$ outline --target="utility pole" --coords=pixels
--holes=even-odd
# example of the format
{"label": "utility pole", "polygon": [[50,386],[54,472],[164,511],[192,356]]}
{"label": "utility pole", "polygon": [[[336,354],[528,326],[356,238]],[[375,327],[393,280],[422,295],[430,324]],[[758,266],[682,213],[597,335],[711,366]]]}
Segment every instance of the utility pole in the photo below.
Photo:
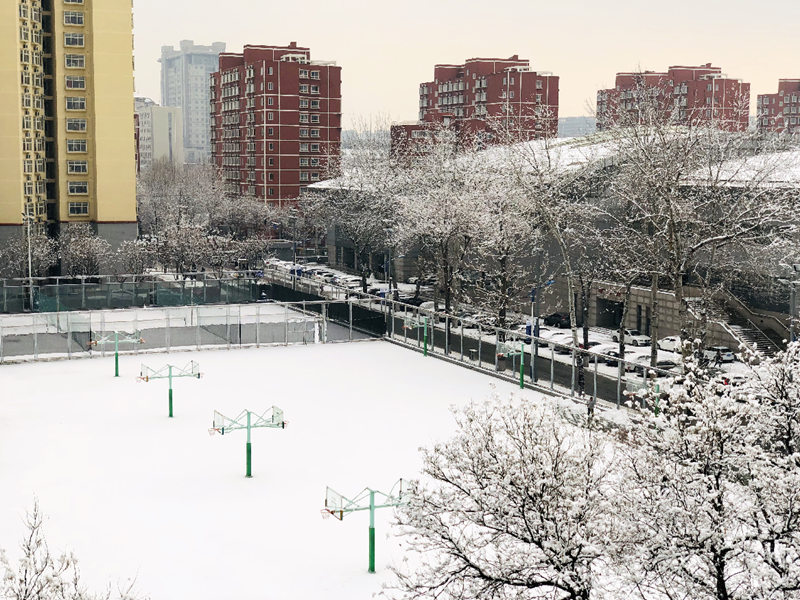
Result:
{"label": "utility pole", "polygon": [[27,238],[27,250],[28,272],[29,298],[29,303],[30,311],[34,313],[34,297],[33,288],[32,265],[31,227],[31,222],[34,217],[26,213],[22,213],[24,219],[26,224]]}

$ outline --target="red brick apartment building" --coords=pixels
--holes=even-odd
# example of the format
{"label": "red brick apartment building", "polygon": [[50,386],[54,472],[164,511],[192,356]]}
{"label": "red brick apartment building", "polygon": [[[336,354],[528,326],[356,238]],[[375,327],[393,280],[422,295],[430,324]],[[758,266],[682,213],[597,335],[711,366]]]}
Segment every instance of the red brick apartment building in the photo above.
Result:
{"label": "red brick apartment building", "polygon": [[393,147],[427,138],[430,130],[440,126],[455,128],[460,144],[489,143],[497,140],[497,135],[492,131],[494,122],[507,123],[521,140],[557,135],[559,94],[559,78],[550,73],[531,71],[529,60],[514,55],[508,59],[488,58],[470,58],[462,65],[435,65],[433,81],[421,83],[419,87],[419,122],[392,126]]}
{"label": "red brick apartment building", "polygon": [[226,193],[247,195],[278,203],[297,198],[305,186],[325,178],[330,158],[339,155],[341,135],[341,69],[332,62],[311,61],[310,48],[299,47],[294,41],[287,47],[246,45],[242,53],[222,53],[219,57],[219,70],[211,75],[211,126],[212,160],[222,171]]}
{"label": "red brick apartment building", "polygon": [[742,131],[748,128],[750,84],[724,75],[719,68],[708,63],[701,66],[670,66],[667,72],[646,71],[635,73],[620,73],[616,75],[615,88],[599,90],[597,94],[597,128],[602,129],[613,126],[626,119],[638,122],[638,113],[642,110],[645,99],[655,107],[665,121],[670,120],[678,124],[714,123],[724,130]]}
{"label": "red brick apartment building", "polygon": [[757,98],[757,127],[760,132],[770,132],[796,134],[800,132],[800,79],[779,79],[778,92],[774,94],[759,94]]}

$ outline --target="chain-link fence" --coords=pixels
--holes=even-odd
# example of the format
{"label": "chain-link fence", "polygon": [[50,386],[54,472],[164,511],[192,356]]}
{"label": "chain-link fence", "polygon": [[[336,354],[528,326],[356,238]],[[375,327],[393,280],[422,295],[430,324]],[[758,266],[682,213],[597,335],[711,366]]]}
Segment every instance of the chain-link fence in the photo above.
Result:
{"label": "chain-link fence", "polygon": [[57,277],[25,279],[0,279],[0,313],[14,314],[25,312],[54,312],[154,306],[173,306],[219,304],[232,304],[256,301],[259,297],[258,281],[262,271],[231,271],[219,274],[204,272],[177,274],[161,274],[76,277]]}
{"label": "chain-link fence", "polygon": [[121,353],[249,346],[327,343],[375,337],[352,323],[351,310],[343,311],[337,302],[309,301],[292,303],[261,303],[230,305],[192,306],[47,313],[34,313],[0,316],[0,363],[51,358],[75,358],[114,353],[114,342],[98,344],[99,340],[113,340],[114,333],[134,335],[139,342],[120,346]]}

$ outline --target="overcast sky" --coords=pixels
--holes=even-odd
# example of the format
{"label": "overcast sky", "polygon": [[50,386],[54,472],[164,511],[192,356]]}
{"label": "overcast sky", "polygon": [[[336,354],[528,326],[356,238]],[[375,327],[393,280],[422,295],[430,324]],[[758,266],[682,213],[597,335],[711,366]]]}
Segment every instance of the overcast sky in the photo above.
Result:
{"label": "overcast sky", "polygon": [[642,0],[405,0],[390,2],[371,0],[134,0],[136,92],[160,102],[160,47],[191,38],[198,44],[226,41],[228,51],[240,51],[244,44],[285,45],[292,41],[311,48],[312,59],[333,60],[342,67],[344,127],[351,127],[355,119],[383,116],[396,120],[417,119],[417,84],[432,79],[435,63],[462,63],[472,57],[508,57],[516,53],[529,60],[536,71],[550,71],[560,76],[560,117],[590,115],[597,89],[613,86],[615,72],[640,69],[664,70],[672,64],[695,65],[711,62],[729,75],[752,83],[751,113],[758,93],[775,93],[778,78],[800,78],[796,32],[800,17],[800,0],[774,0],[764,4],[750,0],[674,0],[658,3]]}

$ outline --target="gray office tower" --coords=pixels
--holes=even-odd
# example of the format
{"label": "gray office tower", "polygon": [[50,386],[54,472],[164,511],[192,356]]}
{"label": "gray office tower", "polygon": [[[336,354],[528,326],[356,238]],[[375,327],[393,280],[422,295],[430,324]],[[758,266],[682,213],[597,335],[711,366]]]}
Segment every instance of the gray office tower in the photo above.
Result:
{"label": "gray office tower", "polygon": [[186,163],[206,163],[210,161],[211,151],[210,128],[209,74],[218,71],[218,55],[225,51],[225,43],[215,42],[210,46],[195,45],[192,40],[182,40],[178,50],[171,46],[161,46],[161,105],[181,107],[183,111],[183,137]]}

